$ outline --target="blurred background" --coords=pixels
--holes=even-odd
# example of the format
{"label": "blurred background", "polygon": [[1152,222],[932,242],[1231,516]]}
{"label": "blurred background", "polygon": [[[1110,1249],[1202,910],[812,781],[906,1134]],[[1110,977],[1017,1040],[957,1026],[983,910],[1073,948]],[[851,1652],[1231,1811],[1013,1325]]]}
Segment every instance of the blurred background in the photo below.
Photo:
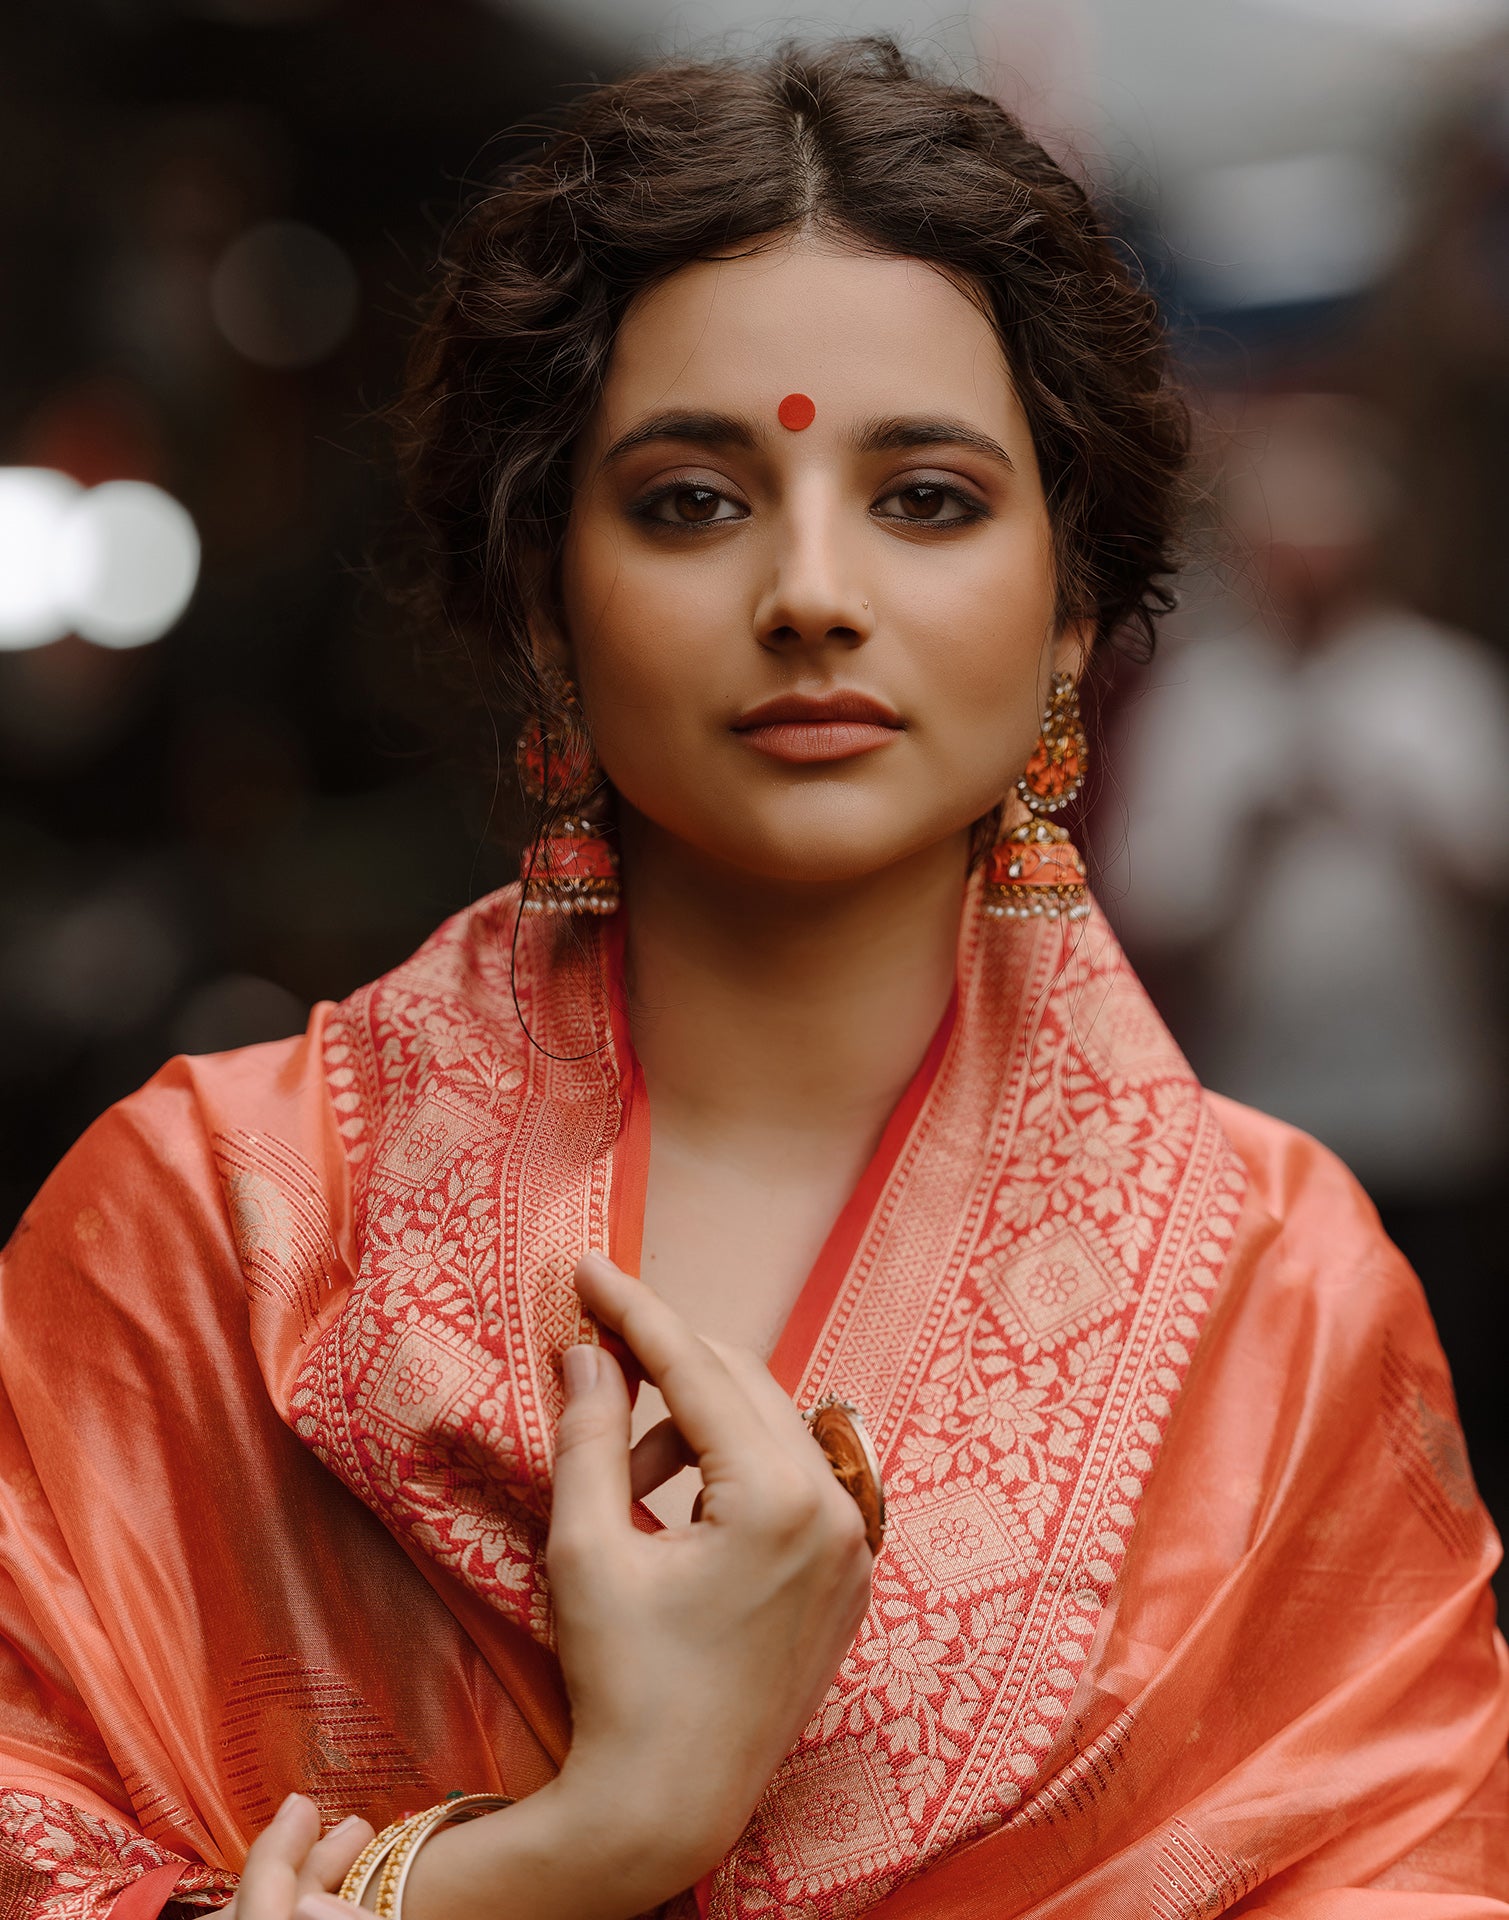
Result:
{"label": "blurred background", "polygon": [[1151,667],[1119,661],[1096,690],[1101,769],[1087,822],[1102,897],[1170,1023],[1209,1085],[1308,1127],[1349,1160],[1425,1280],[1452,1362],[1480,1480],[1502,1523],[1509,1517],[1509,1424],[1502,1415],[1506,1062],[1509,841],[1509,18],[1502,0],[984,0],[948,9],[883,0],[779,12],[718,0],[8,0],[0,20],[0,1236],[77,1133],[175,1051],[210,1051],[295,1032],[315,998],[339,996],[402,959],[446,913],[511,876],[506,794],[447,732],[449,709],[370,575],[395,509],[379,419],[440,234],[474,183],[507,156],[509,127],[551,109],[575,87],[656,52],[883,28],[996,90],[1096,187],[1166,306],[1200,410],[1204,495],[1184,597]]}

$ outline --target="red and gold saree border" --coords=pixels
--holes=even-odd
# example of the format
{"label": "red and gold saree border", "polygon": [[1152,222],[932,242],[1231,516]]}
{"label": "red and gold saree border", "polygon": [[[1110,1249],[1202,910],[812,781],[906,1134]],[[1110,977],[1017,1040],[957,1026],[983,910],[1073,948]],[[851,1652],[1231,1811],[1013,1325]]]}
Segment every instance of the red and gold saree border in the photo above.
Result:
{"label": "red and gold saree border", "polygon": [[1098,916],[1080,931],[1049,924],[1023,935],[967,917],[961,942],[960,1011],[954,1034],[810,1350],[797,1392],[803,1404],[831,1391],[863,1408],[883,1459],[892,1519],[867,1621],[833,1688],[715,1885],[711,1911],[720,1917],[857,1911],[934,1859],[999,1827],[1030,1793],[1063,1726],[1236,1227],[1247,1178],[1198,1087]]}
{"label": "red and gold saree border", "polygon": [[[825,1705],[776,1780],[712,1894],[717,1914],[836,1913],[872,1903],[918,1868],[1001,1824],[1031,1789],[1062,1726],[1228,1248],[1244,1185],[1240,1163],[1101,920],[1020,926],[987,921],[969,900],[962,923],[956,1016],[944,1025],[816,1268],[775,1358],[802,1404],[831,1390],[861,1405],[882,1453],[894,1515],[869,1618]],[[325,1033],[330,1104],[353,1171],[354,1282],[316,1314],[287,1397],[293,1427],[405,1543],[546,1647],[552,1634],[543,1555],[562,1346],[589,1336],[569,1280],[583,1247],[609,1245],[630,1264],[644,1188],[648,1118],[621,1008],[621,965],[601,934],[516,918],[508,893],[453,920],[409,963],[332,1012]]]}

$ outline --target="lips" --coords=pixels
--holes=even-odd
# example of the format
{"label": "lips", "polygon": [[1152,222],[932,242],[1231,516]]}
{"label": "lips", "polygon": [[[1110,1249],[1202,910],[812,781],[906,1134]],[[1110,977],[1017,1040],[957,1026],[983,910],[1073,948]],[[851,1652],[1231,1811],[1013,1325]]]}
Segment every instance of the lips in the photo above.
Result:
{"label": "lips", "polygon": [[905,730],[903,721],[885,702],[857,690],[837,690],[820,696],[781,695],[751,709],[733,724],[733,731],[752,748],[772,758],[795,764],[837,762],[870,752],[890,743]]}

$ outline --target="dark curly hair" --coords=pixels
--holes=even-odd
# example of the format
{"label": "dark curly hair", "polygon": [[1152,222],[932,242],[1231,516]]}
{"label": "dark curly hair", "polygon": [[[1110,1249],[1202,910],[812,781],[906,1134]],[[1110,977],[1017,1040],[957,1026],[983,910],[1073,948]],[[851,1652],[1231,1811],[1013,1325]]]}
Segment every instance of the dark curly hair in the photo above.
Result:
{"label": "dark curly hair", "polygon": [[527,710],[542,697],[528,641],[528,616],[551,585],[570,506],[569,455],[598,398],[619,322],[636,295],[688,263],[805,227],[887,255],[912,256],[946,270],[988,307],[1034,435],[1054,536],[1060,618],[1091,618],[1097,643],[1149,650],[1156,617],[1167,609],[1189,436],[1187,408],[1172,384],[1156,302],[1125,264],[1087,193],[993,99],[923,73],[887,39],[865,38],[760,59],[660,65],[585,91],[531,154],[485,192],[449,238],[438,295],[417,337],[405,389],[394,410],[408,492],[422,535],[416,584],[426,625],[488,674],[489,690]]}

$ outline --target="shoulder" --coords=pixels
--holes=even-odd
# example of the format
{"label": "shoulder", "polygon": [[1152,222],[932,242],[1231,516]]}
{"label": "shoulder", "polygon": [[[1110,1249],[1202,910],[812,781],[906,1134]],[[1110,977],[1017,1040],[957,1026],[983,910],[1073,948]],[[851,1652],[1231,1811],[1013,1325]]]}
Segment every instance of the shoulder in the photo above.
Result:
{"label": "shoulder", "polygon": [[[1391,1450],[1440,1453],[1449,1437],[1459,1484],[1467,1485],[1449,1371],[1423,1289],[1407,1260],[1386,1236],[1372,1201],[1337,1155],[1297,1128],[1217,1095],[1207,1097],[1249,1176],[1247,1256],[1233,1277],[1225,1323],[1212,1345],[1226,1373],[1241,1374],[1261,1351],[1296,1392],[1308,1386],[1311,1441],[1319,1443],[1351,1403],[1376,1406]],[[1422,1426],[1411,1441],[1402,1425]]]}
{"label": "shoulder", "polygon": [[131,1317],[219,1294],[244,1303],[244,1281],[225,1176],[224,1145],[239,1135],[307,1133],[325,1102],[323,1084],[314,1087],[310,1073],[327,1009],[320,1007],[303,1035],[211,1056],[172,1058],[138,1090],[106,1109],[64,1156],[24,1214],[2,1255],[4,1322],[13,1334],[35,1320],[66,1336],[70,1314],[88,1319],[108,1311]]}
{"label": "shoulder", "polygon": [[1224,1097],[1205,1095],[1248,1176],[1248,1218],[1261,1222],[1249,1242],[1260,1250],[1249,1263],[1260,1291],[1279,1294],[1315,1330],[1329,1324],[1342,1345],[1370,1344],[1390,1324],[1436,1349],[1434,1330],[1421,1286],[1409,1264],[1386,1235],[1372,1200],[1340,1157],[1302,1129]]}
{"label": "shoulder", "polygon": [[1384,1233],[1374,1206],[1357,1179],[1336,1154],[1299,1128],[1225,1097],[1207,1092],[1205,1096],[1248,1174],[1250,1196],[1279,1227],[1290,1252],[1324,1254],[1328,1261],[1398,1257]]}
{"label": "shoulder", "polygon": [[[1293,1390],[1311,1393],[1311,1407],[1338,1411],[1351,1401],[1380,1406],[1387,1424],[1406,1398],[1455,1430],[1455,1405],[1449,1370],[1422,1286],[1408,1262],[1387,1236],[1366,1191],[1338,1157],[1302,1130],[1217,1095],[1207,1097],[1248,1174],[1246,1253],[1234,1269],[1211,1354],[1223,1371],[1241,1373],[1259,1350]],[[1313,1422],[1312,1440],[1327,1431],[1329,1418]]]}
{"label": "shoulder", "polygon": [[131,1315],[213,1297],[244,1320],[250,1293],[253,1317],[282,1301],[301,1323],[316,1314],[355,1259],[353,1181],[389,1106],[443,1080],[472,1081],[503,1079],[526,1042],[515,1002],[516,889],[478,901],[441,925],[411,958],[340,1003],[316,1005],[303,1035],[212,1055],[170,1059],[145,1085],[107,1110],[70,1149],[29,1207],[3,1255],[7,1274],[3,1317],[12,1329],[43,1300],[73,1300],[94,1312],[108,1302]]}

